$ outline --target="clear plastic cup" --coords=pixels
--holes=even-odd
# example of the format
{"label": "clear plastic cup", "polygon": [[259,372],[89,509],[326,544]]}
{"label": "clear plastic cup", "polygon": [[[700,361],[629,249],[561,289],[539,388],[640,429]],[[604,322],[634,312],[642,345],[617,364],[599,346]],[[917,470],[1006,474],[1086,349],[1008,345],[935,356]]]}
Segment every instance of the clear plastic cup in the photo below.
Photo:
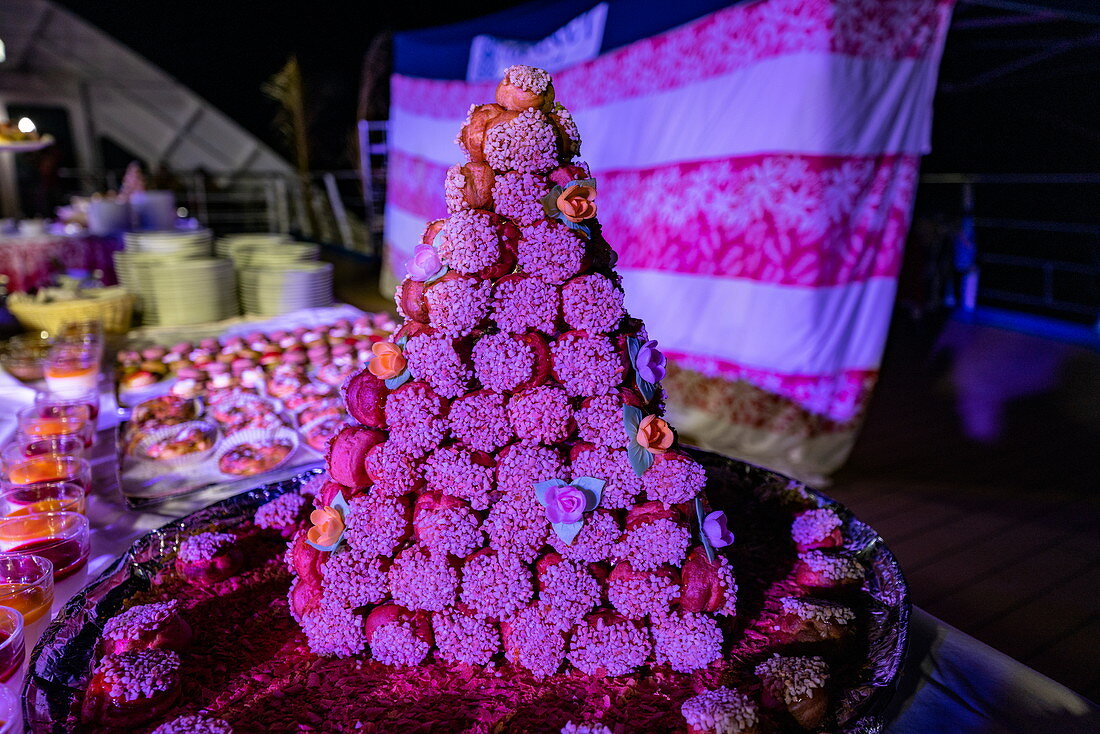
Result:
{"label": "clear plastic cup", "polygon": [[42,417],[37,407],[28,407],[18,412],[17,417],[19,434],[29,437],[40,438],[69,435],[79,436],[84,443],[86,447],[92,447],[95,437],[95,426],[88,418],[71,415],[60,415],[48,417]]}
{"label": "clear plastic cup", "polygon": [[91,490],[91,468],[87,460],[70,456],[48,455],[31,458],[5,469],[3,488],[54,482],[71,482],[81,486],[87,495]]}
{"label": "clear plastic cup", "polygon": [[98,418],[100,407],[100,395],[98,390],[89,390],[83,393],[74,394],[39,391],[35,397],[35,405],[39,410],[39,414],[44,417],[70,416],[89,420],[94,423]]}
{"label": "clear plastic cup", "polygon": [[50,512],[76,512],[84,515],[86,507],[86,494],[80,485],[69,482],[43,482],[9,488],[0,492],[0,516],[14,516]]}
{"label": "clear plastic cup", "polygon": [[88,450],[82,437],[78,435],[66,435],[41,437],[27,436],[21,433],[17,433],[12,443],[0,451],[0,459],[5,467],[15,464],[27,459],[49,455],[68,456],[79,458],[88,458]]}
{"label": "clear plastic cup", "polygon": [[15,734],[24,730],[22,712],[19,698],[5,686],[0,686],[0,734]]}
{"label": "clear plastic cup", "polygon": [[53,565],[53,574],[55,582],[68,577],[86,565],[90,552],[90,533],[88,519],[83,515],[72,512],[58,512],[17,516],[0,519],[0,551],[18,555],[36,555],[48,559]]}
{"label": "clear plastic cup", "polygon": [[45,557],[34,555],[23,555],[0,553],[0,605],[15,609],[21,613],[25,625],[31,624],[50,612],[54,599],[53,563]]}
{"label": "clear plastic cup", "polygon": [[0,682],[6,682],[19,671],[24,661],[25,655],[24,624],[22,616],[19,611],[8,607],[0,606]]}
{"label": "clear plastic cup", "polygon": [[97,348],[91,345],[58,343],[50,351],[44,371],[44,376],[48,390],[57,394],[73,395],[83,394],[97,388],[100,368],[99,360],[102,347]]}

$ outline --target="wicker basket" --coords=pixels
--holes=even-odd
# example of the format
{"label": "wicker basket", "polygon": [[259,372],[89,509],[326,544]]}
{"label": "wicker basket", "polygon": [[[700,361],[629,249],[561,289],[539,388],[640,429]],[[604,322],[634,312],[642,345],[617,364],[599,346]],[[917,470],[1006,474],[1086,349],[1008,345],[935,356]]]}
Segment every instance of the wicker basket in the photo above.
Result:
{"label": "wicker basket", "polygon": [[33,296],[20,293],[11,294],[7,300],[8,309],[26,329],[33,331],[44,330],[52,334],[57,332],[64,324],[82,321],[96,320],[101,322],[105,333],[126,333],[130,327],[134,302],[134,296],[119,286],[86,291],[87,297],[64,301],[36,302]]}

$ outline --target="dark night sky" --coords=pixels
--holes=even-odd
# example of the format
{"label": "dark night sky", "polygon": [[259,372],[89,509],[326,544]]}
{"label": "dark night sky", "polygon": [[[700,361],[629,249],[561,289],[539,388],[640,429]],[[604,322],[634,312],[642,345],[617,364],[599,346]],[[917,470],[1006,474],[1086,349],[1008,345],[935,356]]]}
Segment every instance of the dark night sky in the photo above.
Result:
{"label": "dark night sky", "polygon": [[[386,29],[406,29],[454,22],[518,4],[515,0],[483,0],[475,5],[426,3],[413,1],[288,3],[251,0],[168,2],[140,0],[61,0],[63,4],[153,61],[259,136],[279,147],[271,123],[276,106],[260,93],[260,85],[283,64],[290,53],[297,53],[303,66],[314,124],[315,167],[346,166],[347,140],[355,118],[363,55],[375,34]],[[1096,94],[1100,73],[1095,46],[1086,46],[980,88],[937,95],[933,153],[924,162],[924,171],[1100,171],[1100,110]],[[1095,32],[1095,26],[1082,23],[1057,22],[995,30],[951,29],[940,82],[957,83],[1006,61],[1032,54],[1066,38],[1073,39]],[[955,19],[973,20],[990,12],[960,5]]]}

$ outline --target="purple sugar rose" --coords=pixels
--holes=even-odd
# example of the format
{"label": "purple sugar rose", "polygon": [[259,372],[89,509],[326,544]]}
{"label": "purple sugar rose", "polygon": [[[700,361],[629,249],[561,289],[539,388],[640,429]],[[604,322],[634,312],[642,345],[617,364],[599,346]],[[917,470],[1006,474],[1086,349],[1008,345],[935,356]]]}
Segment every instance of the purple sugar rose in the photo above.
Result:
{"label": "purple sugar rose", "polygon": [[720,511],[715,511],[710,513],[704,518],[703,525],[703,531],[712,547],[719,548],[731,545],[734,541],[734,534],[728,529],[727,522],[727,518],[724,512]]}
{"label": "purple sugar rose", "polygon": [[412,257],[406,264],[407,273],[410,279],[420,282],[426,281],[436,274],[442,267],[442,263],[435,249],[431,245],[417,244]]}
{"label": "purple sugar rose", "polygon": [[651,339],[640,346],[635,359],[635,366],[638,376],[650,383],[655,385],[665,378],[666,371],[665,367],[666,359],[662,352],[657,348],[657,341]]}
{"label": "purple sugar rose", "polygon": [[552,524],[565,523],[574,523],[580,521],[588,500],[583,490],[573,485],[550,487],[545,493],[547,517]]}

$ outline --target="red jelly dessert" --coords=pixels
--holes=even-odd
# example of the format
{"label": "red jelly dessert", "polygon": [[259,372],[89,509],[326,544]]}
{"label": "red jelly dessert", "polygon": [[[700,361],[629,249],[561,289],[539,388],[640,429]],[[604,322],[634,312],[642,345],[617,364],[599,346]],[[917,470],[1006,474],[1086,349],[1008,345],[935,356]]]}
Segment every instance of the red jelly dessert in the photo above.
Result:
{"label": "red jelly dessert", "polygon": [[179,613],[179,601],[172,600],[165,602],[136,605],[107,621],[103,630],[103,645],[105,654],[115,654],[143,649],[165,649],[179,652],[185,650],[192,640],[192,629]]}
{"label": "red jelly dessert", "polygon": [[96,723],[110,727],[126,728],[140,726],[161,716],[175,704],[180,695],[180,657],[174,651],[153,649],[135,651],[105,656],[97,666],[88,685],[82,708],[82,720],[86,723]]}
{"label": "red jelly dessert", "polygon": [[239,571],[243,562],[243,557],[236,545],[236,536],[227,533],[208,532],[197,534],[184,539],[180,546],[176,559],[176,567],[179,573],[190,582],[197,585],[209,585],[230,577]]}

